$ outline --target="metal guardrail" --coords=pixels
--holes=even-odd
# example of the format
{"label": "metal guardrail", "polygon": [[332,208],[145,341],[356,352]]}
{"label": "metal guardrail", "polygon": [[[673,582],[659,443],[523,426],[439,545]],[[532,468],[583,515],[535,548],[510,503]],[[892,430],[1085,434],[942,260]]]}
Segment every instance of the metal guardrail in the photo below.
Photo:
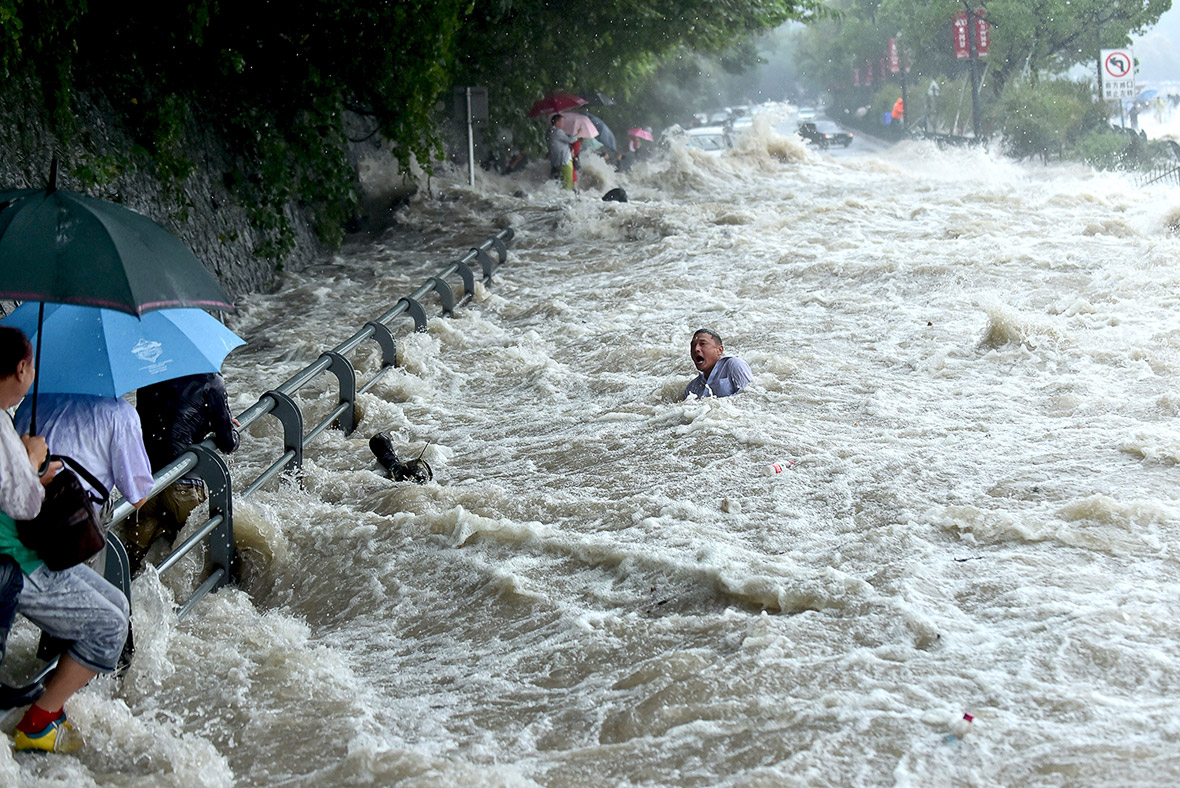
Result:
{"label": "metal guardrail", "polygon": [[1157,183],[1164,183],[1180,186],[1180,146],[1172,140],[1163,141],[1170,154],[1170,160],[1141,172],[1137,180],[1137,185],[1141,187]]}
{"label": "metal guardrail", "polygon": [[[388,324],[403,314],[414,320],[414,332],[426,332],[428,317],[421,301],[433,292],[438,296],[443,316],[449,316],[474,295],[476,279],[491,285],[494,271],[507,261],[507,244],[514,236],[513,229],[505,227],[428,280],[410,295],[400,299],[394,306],[276,388],[263,394],[256,403],[237,417],[242,430],[269,414],[275,416],[283,427],[283,451],[280,457],[239,492],[237,498],[247,498],[276,476],[285,472],[300,473],[304,447],[330,426],[336,425],[348,435],[356,426],[355,397],[371,388],[387,371],[397,365],[396,340]],[[153,497],[194,468],[209,490],[209,519],[156,566],[159,573],[164,574],[201,543],[208,541],[212,572],[178,609],[178,618],[185,618],[201,598],[231,581],[234,561],[233,517],[234,489],[228,466],[210,439],[192,447],[154,476],[155,481],[148,497]],[[338,380],[339,404],[319,423],[304,435],[303,414],[293,395],[326,371]],[[381,366],[365,384],[357,388],[356,370],[346,356],[370,338],[381,347]],[[130,581],[125,550],[114,533],[109,534],[105,576],[129,596]],[[129,518],[136,510],[126,499],[113,508],[109,523],[111,527]],[[462,295],[457,299],[447,278],[457,274],[462,283]]]}
{"label": "metal guardrail", "polygon": [[1146,171],[1142,174],[1138,180],[1138,186],[1144,186],[1157,183],[1165,183],[1180,186],[1180,164],[1172,164],[1166,166],[1156,167]]}
{"label": "metal guardrail", "polygon": [[990,142],[988,138],[953,134],[924,131],[919,128],[911,128],[904,133],[907,138],[934,142],[941,150],[950,147],[964,148],[977,147],[987,148]]}

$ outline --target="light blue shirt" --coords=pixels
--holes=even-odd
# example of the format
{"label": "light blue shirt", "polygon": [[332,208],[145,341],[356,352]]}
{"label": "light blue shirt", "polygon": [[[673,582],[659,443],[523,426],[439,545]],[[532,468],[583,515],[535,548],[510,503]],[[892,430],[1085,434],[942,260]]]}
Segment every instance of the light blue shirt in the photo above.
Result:
{"label": "light blue shirt", "polygon": [[682,400],[693,396],[698,398],[713,397],[725,397],[739,393],[752,379],[752,371],[744,361],[737,357],[723,356],[716,362],[707,379],[702,372],[687,385]]}
{"label": "light blue shirt", "polygon": [[[147,496],[153,483],[151,468],[143,441],[141,423],[137,411],[126,400],[93,396],[46,393],[38,397],[38,432],[45,437],[51,454],[66,455],[78,461],[111,491],[115,488],[129,501],[138,502]],[[16,414],[17,429],[27,431],[30,423],[31,395],[22,402]],[[89,483],[80,478],[82,486],[89,488]]]}

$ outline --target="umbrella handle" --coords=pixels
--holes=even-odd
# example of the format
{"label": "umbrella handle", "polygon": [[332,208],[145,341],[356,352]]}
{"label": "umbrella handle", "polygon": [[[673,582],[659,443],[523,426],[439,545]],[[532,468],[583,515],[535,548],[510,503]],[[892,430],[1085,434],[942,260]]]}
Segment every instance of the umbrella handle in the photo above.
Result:
{"label": "umbrella handle", "polygon": [[[35,374],[33,384],[33,396],[30,415],[30,435],[37,435],[36,427],[38,390],[41,347],[41,339],[44,314],[44,302],[39,302],[38,321],[38,327],[35,348],[35,359],[34,366]],[[47,464],[41,470],[42,474]]]}

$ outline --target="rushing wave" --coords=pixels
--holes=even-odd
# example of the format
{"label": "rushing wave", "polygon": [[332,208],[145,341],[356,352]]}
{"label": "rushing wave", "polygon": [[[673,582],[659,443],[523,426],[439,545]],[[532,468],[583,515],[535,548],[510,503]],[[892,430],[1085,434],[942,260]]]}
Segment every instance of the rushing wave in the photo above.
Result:
{"label": "rushing wave", "polygon": [[[69,706],[88,745],[74,758],[17,758],[0,746],[0,781],[6,785],[791,786],[1153,786],[1180,781],[1174,705],[1180,668],[1176,557],[1180,333],[1176,194],[1073,166],[1027,166],[980,150],[944,151],[923,143],[820,155],[761,120],[725,156],[708,157],[670,134],[663,152],[620,174],[587,157],[578,195],[559,191],[543,161],[514,178],[481,172],[475,188],[438,178],[378,237],[353,239],[339,255],[288,277],[280,294],[249,296],[230,325],[250,341],[225,366],[236,412],[393,304],[457,254],[506,223],[518,232],[509,264],[451,319],[431,319],[427,333],[399,336],[400,365],[360,398],[362,424],[351,436],[328,430],[306,449],[303,486],[278,484],[235,506],[243,579],[177,624],[170,607],[199,577],[199,557],[163,579],[149,572],[134,584],[138,658],[122,684],[103,679]],[[682,402],[692,330],[713,327],[755,371],[749,391],[731,399]],[[426,486],[393,483],[379,472],[366,443],[380,429],[404,455],[424,454],[436,475]],[[272,418],[252,426],[230,468],[248,479],[273,460],[282,432]],[[307,412],[328,413],[337,397],[328,380],[300,393]],[[22,628],[12,638],[14,672],[28,664],[34,633]],[[387,167],[373,160],[363,167],[373,190],[394,182]],[[376,347],[357,353],[362,380],[380,364]],[[627,189],[630,203],[599,201],[615,185]],[[762,467],[786,459],[795,463],[772,477]]]}

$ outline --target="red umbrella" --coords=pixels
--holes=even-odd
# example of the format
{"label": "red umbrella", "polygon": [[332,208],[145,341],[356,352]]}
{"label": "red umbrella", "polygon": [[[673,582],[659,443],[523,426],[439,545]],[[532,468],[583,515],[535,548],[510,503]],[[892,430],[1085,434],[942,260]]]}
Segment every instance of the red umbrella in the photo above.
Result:
{"label": "red umbrella", "polygon": [[628,135],[649,141],[654,141],[651,133],[641,128],[633,128],[628,131]]}
{"label": "red umbrella", "polygon": [[548,96],[534,104],[528,113],[528,117],[535,117],[555,114],[570,109],[587,104],[586,100],[576,95],[559,93]]}

